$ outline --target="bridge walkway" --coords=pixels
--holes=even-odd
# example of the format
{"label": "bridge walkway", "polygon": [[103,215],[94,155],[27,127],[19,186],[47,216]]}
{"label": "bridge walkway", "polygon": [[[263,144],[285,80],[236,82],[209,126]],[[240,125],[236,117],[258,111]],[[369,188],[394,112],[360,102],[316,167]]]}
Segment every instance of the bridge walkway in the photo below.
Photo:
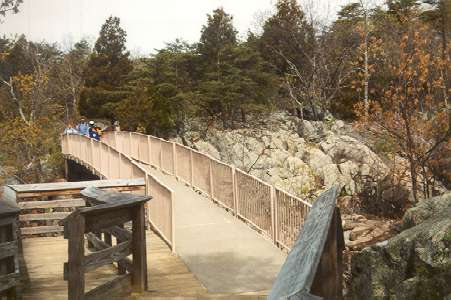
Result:
{"label": "bridge walkway", "polygon": [[233,295],[244,294],[267,295],[280,269],[286,258],[286,254],[264,237],[258,234],[246,224],[242,222],[222,208],[212,202],[208,197],[197,192],[171,175],[168,175],[145,164],[140,165],[174,191],[175,199],[175,231],[176,241],[175,248],[176,252],[207,289],[209,293]]}

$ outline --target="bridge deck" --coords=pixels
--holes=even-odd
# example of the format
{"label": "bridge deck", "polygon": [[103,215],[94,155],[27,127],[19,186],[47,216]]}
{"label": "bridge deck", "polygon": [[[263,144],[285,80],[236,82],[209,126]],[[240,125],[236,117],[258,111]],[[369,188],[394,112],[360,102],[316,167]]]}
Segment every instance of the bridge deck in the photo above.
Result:
{"label": "bridge deck", "polygon": [[[67,282],[63,280],[63,263],[67,261],[67,241],[61,237],[46,237],[42,238],[31,238],[23,240],[23,251],[26,269],[29,278],[29,282],[24,289],[24,299],[42,300],[53,299],[67,299]],[[206,290],[193,274],[188,269],[178,256],[172,255],[170,250],[162,240],[152,232],[147,232],[147,249],[148,269],[149,291],[146,295],[147,297],[196,296],[205,294]],[[115,268],[112,266],[106,266],[86,274],[86,290],[89,290],[96,286],[108,281],[115,276]]]}
{"label": "bridge deck", "polygon": [[267,295],[285,259],[286,255],[270,241],[259,235],[247,225],[231,215],[222,208],[216,205],[205,196],[198,193],[180,181],[176,180],[174,176],[167,175],[147,165],[141,164],[145,169],[174,191],[175,199],[175,223],[176,249],[177,253],[208,290],[208,293],[233,295],[246,294],[250,293],[260,295]]}

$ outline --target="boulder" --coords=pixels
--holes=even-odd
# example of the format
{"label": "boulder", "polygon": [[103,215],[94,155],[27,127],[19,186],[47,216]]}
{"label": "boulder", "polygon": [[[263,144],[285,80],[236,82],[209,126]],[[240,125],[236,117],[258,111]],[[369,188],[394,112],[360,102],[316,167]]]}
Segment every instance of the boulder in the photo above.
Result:
{"label": "boulder", "polygon": [[415,226],[421,223],[451,206],[451,191],[442,195],[435,197],[430,198],[419,202],[416,206],[408,210],[405,214],[402,221],[402,225],[403,229],[407,229]]}
{"label": "boulder", "polygon": [[360,172],[361,175],[372,175],[377,176],[381,174],[386,174],[388,170],[387,166],[382,161],[371,149],[356,139],[346,135],[329,135],[326,139],[319,144],[322,151],[332,158],[335,164],[341,164],[350,161],[356,166],[355,170]]}
{"label": "boulder", "polygon": [[[423,221],[388,240],[366,248],[352,257],[351,270],[352,277],[349,289],[349,295],[351,299],[443,299],[451,294],[451,261],[450,257],[451,239],[451,205],[437,213],[431,214],[427,218],[423,211],[420,218],[414,219],[418,222],[421,218]],[[416,212],[409,212],[410,216],[415,216]]]}

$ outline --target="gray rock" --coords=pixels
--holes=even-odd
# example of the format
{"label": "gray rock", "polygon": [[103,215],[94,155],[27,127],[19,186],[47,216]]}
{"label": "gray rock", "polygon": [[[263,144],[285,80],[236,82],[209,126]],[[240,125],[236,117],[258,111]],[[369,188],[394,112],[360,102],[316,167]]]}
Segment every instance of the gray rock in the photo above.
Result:
{"label": "gray rock", "polygon": [[432,214],[423,222],[402,232],[385,243],[366,248],[353,256],[351,270],[352,276],[350,288],[350,299],[378,299],[383,298],[392,299],[442,299],[451,292],[451,261],[450,257],[451,237],[451,207],[447,207],[434,215]]}
{"label": "gray rock", "polygon": [[451,206],[451,191],[440,196],[435,197],[431,198],[421,201],[414,207],[408,210],[405,214],[402,221],[402,228],[407,229],[413,227],[423,222]]}

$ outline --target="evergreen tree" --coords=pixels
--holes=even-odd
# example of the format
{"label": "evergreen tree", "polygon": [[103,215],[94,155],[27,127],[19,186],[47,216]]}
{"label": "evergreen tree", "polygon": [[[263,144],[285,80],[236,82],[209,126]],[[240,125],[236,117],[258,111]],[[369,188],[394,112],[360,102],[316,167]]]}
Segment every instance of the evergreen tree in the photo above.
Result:
{"label": "evergreen tree", "polygon": [[110,16],[106,21],[101,28],[99,37],[95,44],[93,52],[91,55],[84,73],[84,77],[85,87],[81,93],[80,106],[80,112],[90,117],[104,118],[112,118],[114,109],[117,103],[127,95],[126,91],[120,90],[125,81],[126,77],[132,69],[132,64],[129,58],[129,53],[126,49],[126,33],[120,26],[120,22],[119,18]]}
{"label": "evergreen tree", "polygon": [[236,45],[237,43],[237,32],[233,25],[233,17],[228,14],[221,8],[213,10],[213,14],[208,16],[207,24],[202,27],[201,36],[199,44],[199,52],[206,61],[207,64],[215,63],[219,69],[222,62],[221,59],[227,49]]}
{"label": "evergreen tree", "polygon": [[307,21],[301,9],[296,0],[278,0],[276,7],[276,13],[266,21],[263,27],[263,33],[261,39],[261,51],[264,58],[275,66],[280,74],[286,73],[289,69],[288,60],[295,65],[299,67],[304,67],[311,53],[314,46],[314,34],[313,27]]}

